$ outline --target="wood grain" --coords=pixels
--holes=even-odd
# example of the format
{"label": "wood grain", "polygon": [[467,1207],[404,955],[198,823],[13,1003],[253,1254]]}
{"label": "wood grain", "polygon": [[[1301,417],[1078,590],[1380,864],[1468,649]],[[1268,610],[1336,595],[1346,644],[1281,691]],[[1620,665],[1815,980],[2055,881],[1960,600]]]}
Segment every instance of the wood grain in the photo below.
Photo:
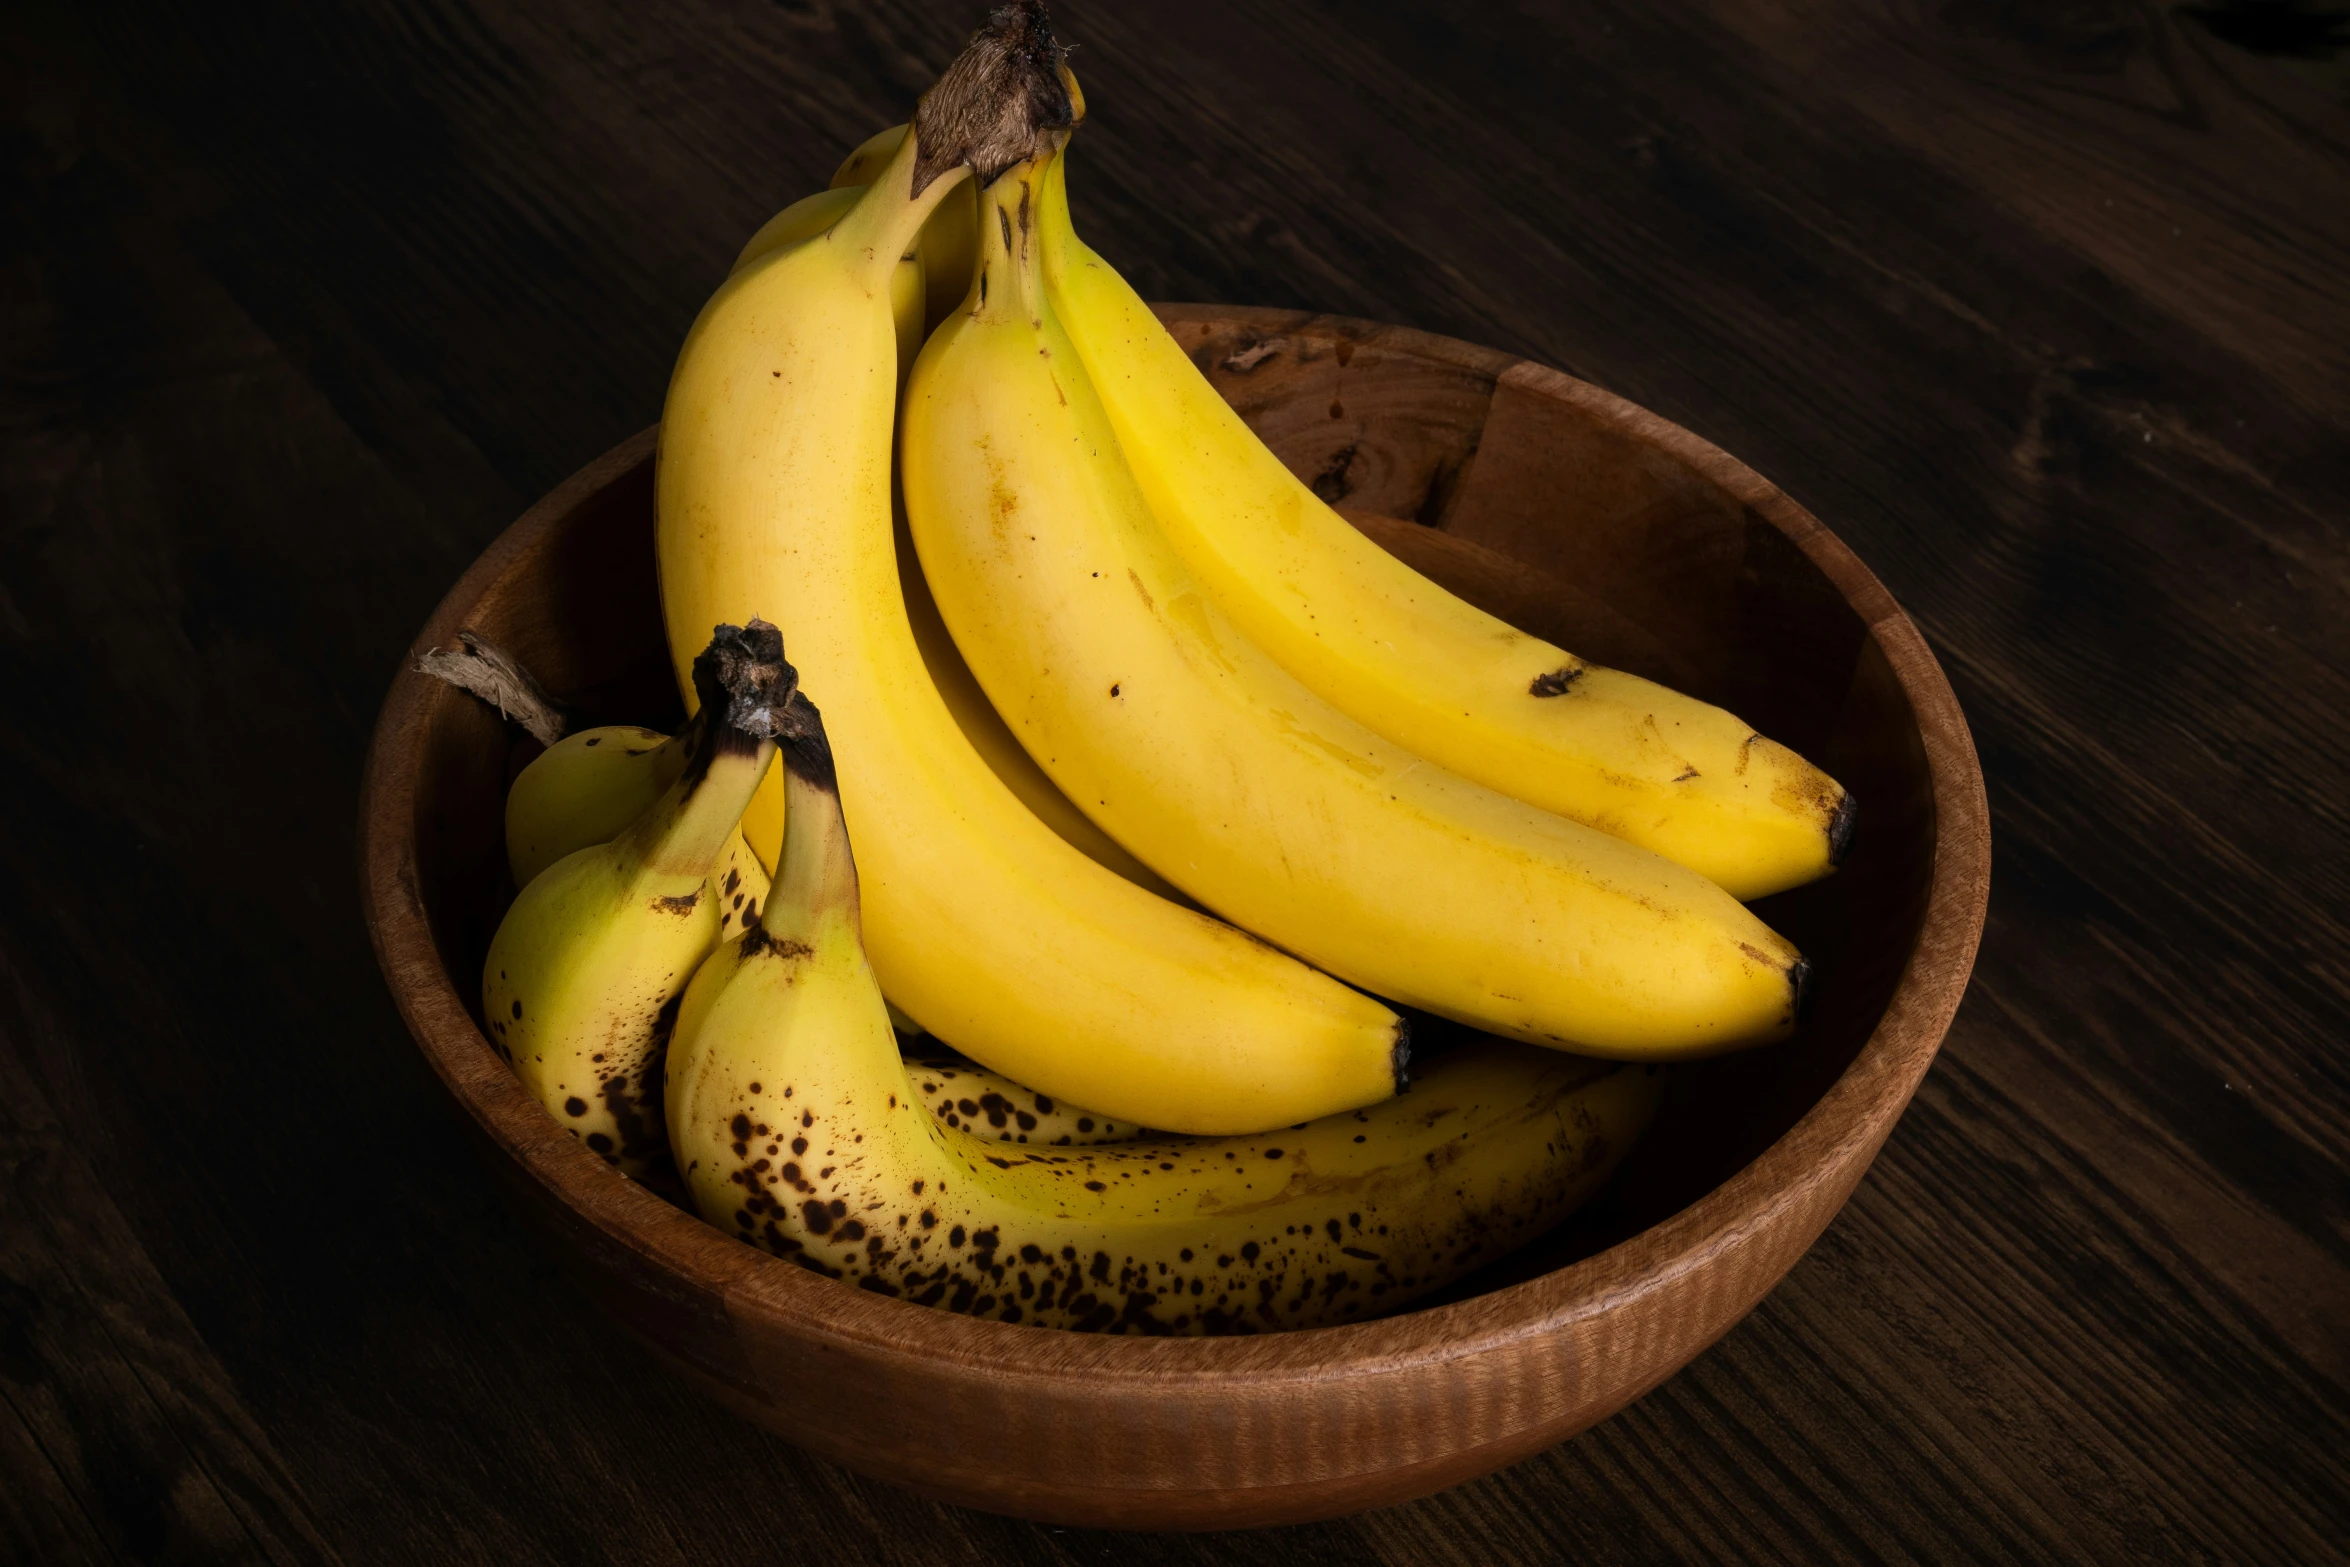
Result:
{"label": "wood grain", "polygon": [[0,1551],[24,1561],[190,1558],[312,1563],[338,1559],[310,1518],[286,1467],[46,1104],[17,1041],[55,1025],[29,1009],[13,974],[0,973],[12,995],[0,1005],[0,1300],[6,1325],[6,1355],[0,1358],[0,1444],[17,1485],[0,1519]]}
{"label": "wood grain", "polygon": [[[947,8],[358,0],[336,8],[34,0],[0,15],[6,170],[0,448],[0,949],[56,1026],[35,1072],[56,1118],[284,1461],[321,1533],[348,1559],[1069,1561],[1926,1560],[2336,1560],[2350,1477],[2350,1082],[2341,1063],[2350,866],[2339,791],[2350,680],[2345,192],[2340,65],[2244,51],[2196,17],[2252,5],[1422,3],[1060,6],[1094,109],[1072,182],[1086,235],[1154,297],[1242,300],[1410,322],[1571,369],[1719,441],[1824,517],[1887,580],[1953,676],[1989,773],[2002,871],[1972,998],[1897,1134],[1824,1240],[1745,1325],[1626,1415],[1496,1478],[1347,1523],[1190,1542],[1058,1534],[929,1505],[805,1459],[691,1396],[583,1309],[471,1167],[375,976],[352,906],[350,810],[367,724],[408,637],[454,574],[533,496],[653,417],[679,334],[743,235],[904,106],[972,20]],[[142,747],[91,715],[136,710],[163,724]],[[0,1506],[52,1492],[9,1458]],[[122,1489],[167,1495],[171,1471],[138,1461]]]}

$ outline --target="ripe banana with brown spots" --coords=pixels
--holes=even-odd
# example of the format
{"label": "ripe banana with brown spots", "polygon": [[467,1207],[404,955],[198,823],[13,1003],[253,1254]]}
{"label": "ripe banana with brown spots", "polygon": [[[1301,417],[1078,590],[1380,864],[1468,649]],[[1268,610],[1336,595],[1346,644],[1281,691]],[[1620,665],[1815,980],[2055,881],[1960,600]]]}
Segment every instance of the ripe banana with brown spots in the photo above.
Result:
{"label": "ripe banana with brown spots", "polygon": [[694,668],[703,710],[682,738],[683,765],[652,806],[610,841],[575,851],[533,878],[509,908],[491,942],[483,977],[484,1026],[493,1045],[560,1125],[625,1174],[640,1174],[664,1152],[660,1095],[663,1051],[675,1001],[719,936],[721,917],[709,876],[774,754],[774,724],[795,680],[774,627],[755,620],[746,629],[723,625]]}
{"label": "ripe banana with brown spots", "polygon": [[1661,1068],[1603,1064],[1497,1040],[1470,1046],[1436,1063],[1405,1096],[1275,1133],[1223,1138],[1151,1138],[1109,1148],[1020,1148],[942,1124],[926,1107],[893,1036],[859,938],[859,883],[820,722],[803,695],[789,705],[779,739],[788,798],[786,839],[774,893],[759,927],[713,953],[687,989],[668,1056],[667,1115],[677,1163],[707,1222],[812,1270],[878,1293],[1006,1322],[1129,1334],[1239,1333],[1346,1322],[1405,1305],[1547,1230],[1599,1187],[1651,1116],[1661,1092]]}
{"label": "ripe banana with brown spots", "polygon": [[1091,1146],[1132,1141],[1147,1133],[1139,1125],[1092,1113],[1019,1085],[925,1037],[902,1037],[900,1047],[908,1077],[919,1098],[942,1124],[981,1139],[1043,1147]]}
{"label": "ripe banana with brown spots", "polygon": [[[566,735],[528,764],[509,789],[505,815],[509,862],[516,888],[525,888],[548,867],[578,850],[613,840],[654,805],[684,771],[691,744],[638,726],[603,726]],[[767,895],[770,876],[737,829],[729,834],[708,879],[718,917],[716,940],[725,940],[754,924]]]}
{"label": "ripe banana with brown spots", "polygon": [[[509,789],[505,815],[509,862],[517,888],[527,886],[542,870],[579,849],[610,841],[648,810],[682,771],[690,746],[685,736],[673,738],[640,726],[604,726],[567,735],[528,764]],[[1174,896],[1173,889],[1121,849],[1058,793],[995,715],[950,643],[924,588],[914,602],[918,578],[908,585],[909,609],[925,658],[935,676],[941,658],[953,660],[960,679],[939,678],[939,692],[972,745],[1038,818],[1095,861],[1152,891]],[[754,924],[769,892],[770,874],[739,829],[729,835],[710,877],[718,918],[716,940],[728,939]],[[904,1033],[922,1034],[921,1026],[892,1006],[893,1023]]]}
{"label": "ripe banana with brown spots", "polygon": [[578,849],[613,839],[665,792],[683,769],[687,750],[660,732],[635,726],[612,725],[573,732],[560,738],[529,763],[510,785],[505,805],[506,846],[516,888],[526,887],[544,869]]}

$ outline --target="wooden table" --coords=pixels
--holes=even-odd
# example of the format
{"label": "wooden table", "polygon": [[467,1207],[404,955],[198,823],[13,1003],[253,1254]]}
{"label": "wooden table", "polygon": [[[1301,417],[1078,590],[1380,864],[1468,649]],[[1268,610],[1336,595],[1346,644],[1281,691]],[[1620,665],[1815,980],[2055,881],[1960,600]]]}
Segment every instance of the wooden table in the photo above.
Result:
{"label": "wooden table", "polygon": [[714,0],[346,0],[342,6],[27,0],[0,15],[6,186],[0,545],[0,1560],[690,1561],[2340,1560],[2350,1505],[2350,719],[2350,77],[2323,5],[1756,0],[1499,4],[1067,0],[1059,17],[1093,105],[1074,180],[1085,232],[1151,296],[1303,306],[1414,324],[1549,360],[1685,422],[1774,477],[1861,551],[1926,629],[1968,709],[1990,778],[1999,865],[1981,968],[1941,1061],[1851,1207],[1780,1290],[1713,1352],[1615,1421],[1516,1469],[1440,1497],[1318,1528],[1190,1540],[1070,1534],[932,1505],[819,1464],[690,1395],[579,1302],[489,1188],[385,997],[357,918],[352,799],[373,711],[410,635],[464,563],[535,495],[654,416],[680,335],[744,235],[906,107],[977,19],[977,7]]}

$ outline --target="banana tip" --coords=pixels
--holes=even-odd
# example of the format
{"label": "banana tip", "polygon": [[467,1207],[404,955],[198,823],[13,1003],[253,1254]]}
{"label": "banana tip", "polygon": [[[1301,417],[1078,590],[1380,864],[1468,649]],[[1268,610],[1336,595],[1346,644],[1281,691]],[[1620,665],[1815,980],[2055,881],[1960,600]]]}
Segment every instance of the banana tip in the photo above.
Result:
{"label": "banana tip", "polygon": [[1807,958],[1798,956],[1787,971],[1790,990],[1790,1020],[1799,1023],[1804,1017],[1813,987],[1814,967]]}
{"label": "banana tip", "polygon": [[1829,863],[1833,867],[1841,866],[1848,854],[1857,830],[1858,808],[1856,795],[1847,789],[1832,815],[1827,828],[1827,842]]}
{"label": "banana tip", "polygon": [[836,770],[832,751],[819,711],[803,692],[794,690],[785,708],[778,736],[780,750],[786,771],[827,792],[837,792]]}

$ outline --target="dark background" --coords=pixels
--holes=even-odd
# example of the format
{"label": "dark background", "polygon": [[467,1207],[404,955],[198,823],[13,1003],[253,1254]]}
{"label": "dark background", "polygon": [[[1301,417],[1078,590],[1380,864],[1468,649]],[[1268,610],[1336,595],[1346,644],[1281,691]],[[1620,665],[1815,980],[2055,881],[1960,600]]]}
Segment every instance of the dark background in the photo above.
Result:
{"label": "dark background", "polygon": [[977,0],[344,0],[9,0],[0,23],[0,1560],[1175,1562],[2339,1560],[2350,1503],[2350,845],[2343,784],[2350,760],[2350,17],[2316,3],[2168,7],[2111,0],[1066,1],[1058,14],[1093,107],[1073,178],[1085,233],[1151,297],[1311,307],[1423,326],[1553,362],[1682,421],[1772,477],[1857,547],[1925,629],[1976,728],[1999,836],[1990,923],[1973,990],[1934,1072],[1846,1213],[1755,1315],[1674,1381],[1586,1437],[1455,1493],[1329,1526],[1196,1540],[1068,1534],[931,1505],[814,1462],[679,1387],[582,1305],[488,1186],[382,990],[357,914],[353,798],[374,710],[415,628],[473,555],[538,494],[654,417],[681,333],[745,235],[907,107],[978,19]]}

